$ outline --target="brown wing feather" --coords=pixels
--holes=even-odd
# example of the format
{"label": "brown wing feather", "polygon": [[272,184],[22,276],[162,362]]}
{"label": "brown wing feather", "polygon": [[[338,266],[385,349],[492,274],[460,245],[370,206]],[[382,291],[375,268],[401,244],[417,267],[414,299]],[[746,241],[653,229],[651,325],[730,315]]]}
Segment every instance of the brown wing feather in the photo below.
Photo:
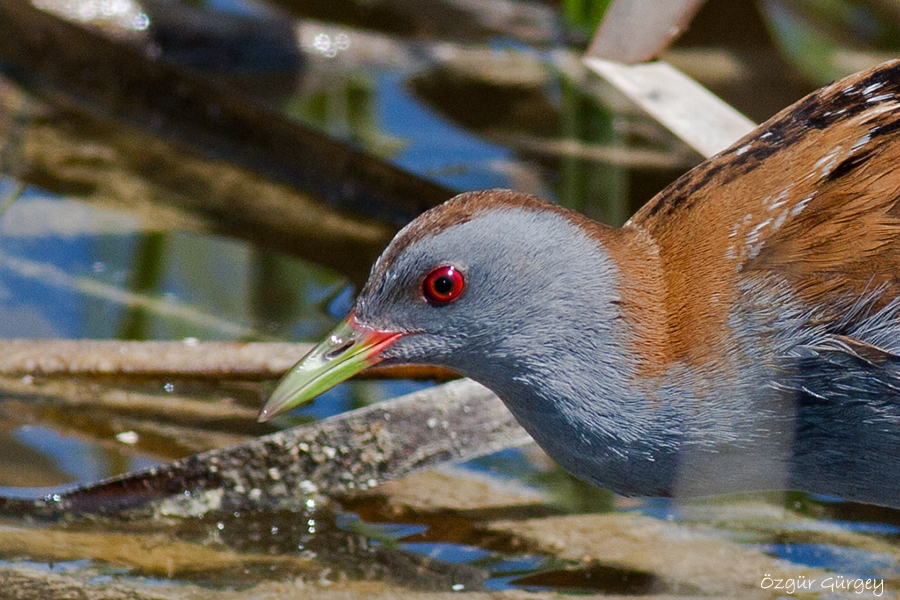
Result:
{"label": "brown wing feather", "polygon": [[738,283],[742,278],[774,271],[791,285],[796,294],[812,306],[835,308],[833,317],[871,289],[885,289],[884,302],[900,296],[900,61],[893,61],[830,85],[789,107],[728,150],[699,166],[670,186],[639,211],[625,227],[647,231],[656,242],[665,279],[670,357],[692,362],[709,360],[705,353],[725,334],[729,310],[739,298]]}

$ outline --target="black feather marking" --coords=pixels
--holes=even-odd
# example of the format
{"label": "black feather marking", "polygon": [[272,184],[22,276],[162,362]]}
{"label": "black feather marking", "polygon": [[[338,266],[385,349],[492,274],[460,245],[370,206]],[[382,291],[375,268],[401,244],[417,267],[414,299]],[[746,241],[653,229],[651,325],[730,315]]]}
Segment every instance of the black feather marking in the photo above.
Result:
{"label": "black feather marking", "polygon": [[833,182],[847,175],[863,165],[874,157],[874,150],[868,150],[848,157],[839,163],[826,177],[824,181]]}
{"label": "black feather marking", "polygon": [[893,134],[900,131],[900,119],[899,119],[892,122],[882,125],[873,128],[870,133],[871,139]]}
{"label": "black feather marking", "polygon": [[[850,76],[811,94],[777,115],[727,150],[697,167],[677,180],[657,196],[642,217],[646,218],[669,215],[675,211],[690,208],[700,197],[697,193],[715,177],[725,184],[756,169],[768,158],[799,140],[813,129],[820,130],[836,125],[877,107],[886,101],[897,102],[900,97],[900,60],[885,63],[865,73]],[[900,119],[872,129],[872,138],[887,135],[900,128]],[[873,89],[883,100],[874,102],[871,94]]]}

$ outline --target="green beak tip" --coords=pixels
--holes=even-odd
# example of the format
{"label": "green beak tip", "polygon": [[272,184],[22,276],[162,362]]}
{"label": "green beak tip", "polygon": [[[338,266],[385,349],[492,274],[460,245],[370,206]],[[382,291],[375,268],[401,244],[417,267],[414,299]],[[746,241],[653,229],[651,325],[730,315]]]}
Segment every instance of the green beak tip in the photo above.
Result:
{"label": "green beak tip", "polygon": [[396,333],[373,330],[359,326],[351,315],[334,329],[328,337],[317,345],[282,378],[258,415],[258,422],[264,422],[314,398],[380,360],[379,353],[400,336]]}

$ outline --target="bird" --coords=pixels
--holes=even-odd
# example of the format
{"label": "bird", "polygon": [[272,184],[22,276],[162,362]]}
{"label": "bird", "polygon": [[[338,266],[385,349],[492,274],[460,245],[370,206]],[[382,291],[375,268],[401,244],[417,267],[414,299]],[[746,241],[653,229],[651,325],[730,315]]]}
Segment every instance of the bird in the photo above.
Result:
{"label": "bird", "polygon": [[312,398],[373,363],[445,367],[492,389],[545,452],[576,478],[626,496],[690,497],[749,491],[796,490],[865,503],[900,507],[900,59],[834,82],[786,108],[726,150],[692,169],[650,200],[623,227],[612,227],[528,194],[507,190],[467,191],[420,215],[402,229],[374,265],[347,318],[282,380],[260,412],[263,421]]}

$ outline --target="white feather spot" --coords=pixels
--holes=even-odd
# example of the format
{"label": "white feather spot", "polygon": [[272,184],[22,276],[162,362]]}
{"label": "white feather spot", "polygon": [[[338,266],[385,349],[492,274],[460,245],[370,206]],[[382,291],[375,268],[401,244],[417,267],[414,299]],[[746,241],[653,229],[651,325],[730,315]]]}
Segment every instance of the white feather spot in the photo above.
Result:
{"label": "white feather spot", "polygon": [[[762,231],[771,223],[771,219],[769,219],[755,226],[747,235],[744,242],[746,247],[749,249],[750,257],[751,258],[755,257],[754,248],[758,243],[760,248],[763,242],[760,239]],[[759,248],[756,248],[756,252],[758,255]]]}
{"label": "white feather spot", "polygon": [[757,257],[763,246],[764,242],[760,241],[758,243],[748,246],[748,258],[753,259]]}
{"label": "white feather spot", "polygon": [[751,230],[751,233],[757,233],[759,232],[766,227],[771,223],[771,219],[767,219],[767,220],[759,224]]}
{"label": "white feather spot", "polygon": [[830,174],[837,164],[842,150],[842,146],[838,145],[827,154],[814,163],[814,169],[819,170],[819,177],[823,178]]}
{"label": "white feather spot", "polygon": [[858,150],[870,142],[871,138],[870,133],[867,133],[861,137],[855,142],[851,148],[850,153],[853,154]]}
{"label": "white feather spot", "polygon": [[781,207],[788,201],[790,192],[793,187],[793,184],[790,184],[780,192],[772,201],[769,205],[769,210],[775,210]]}
{"label": "white feather spot", "polygon": [[772,227],[774,232],[775,231],[779,230],[784,223],[791,209],[787,208],[781,212],[775,220]]}
{"label": "white feather spot", "polygon": [[888,93],[883,94],[869,98],[867,98],[867,103],[873,103],[880,102],[884,100],[892,99],[894,94]]}
{"label": "white feather spot", "polygon": [[862,93],[867,96],[873,92],[883,87],[885,83],[881,82],[877,82],[872,84],[871,84],[865,88]]}
{"label": "white feather spot", "polygon": [[795,216],[799,214],[804,210],[806,206],[815,196],[815,192],[814,192],[799,202],[791,209],[790,214],[791,216]]}

